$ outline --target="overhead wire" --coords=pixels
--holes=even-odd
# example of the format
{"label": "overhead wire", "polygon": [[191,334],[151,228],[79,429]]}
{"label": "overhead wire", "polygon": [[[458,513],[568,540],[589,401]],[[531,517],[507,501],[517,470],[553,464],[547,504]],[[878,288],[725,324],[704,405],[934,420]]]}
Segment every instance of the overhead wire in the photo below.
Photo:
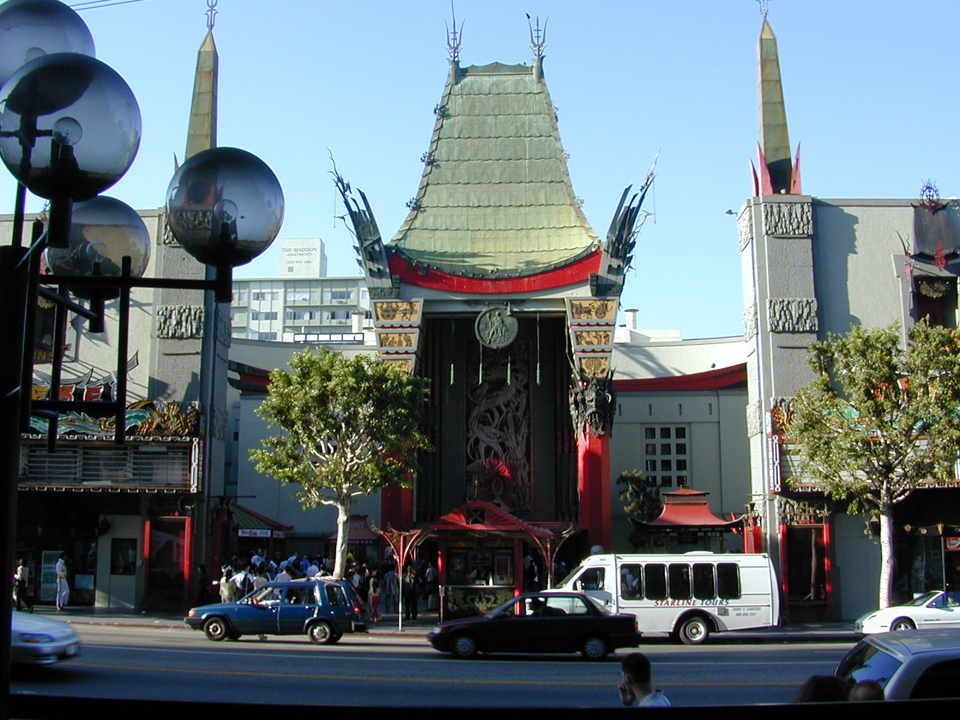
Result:
{"label": "overhead wire", "polygon": [[146,1],[144,0],[86,0],[86,1],[73,4],[69,6],[76,11],[80,11],[127,4]]}

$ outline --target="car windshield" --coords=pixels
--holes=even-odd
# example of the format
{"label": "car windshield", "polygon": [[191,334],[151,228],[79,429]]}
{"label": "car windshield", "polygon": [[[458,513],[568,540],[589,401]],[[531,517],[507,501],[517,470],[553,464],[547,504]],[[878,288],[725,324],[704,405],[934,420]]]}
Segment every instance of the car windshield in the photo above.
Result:
{"label": "car windshield", "polygon": [[580,573],[583,568],[583,565],[578,565],[572,570],[559,582],[554,587],[565,587],[569,581],[571,581],[574,577]]}
{"label": "car windshield", "polygon": [[873,680],[885,686],[901,665],[901,661],[867,642],[861,642],[850,651],[841,661],[835,673],[839,677],[857,682],[868,680]]}
{"label": "car windshield", "polygon": [[923,594],[904,604],[903,606],[910,607],[917,607],[922,606],[940,594],[943,591],[931,591]]}

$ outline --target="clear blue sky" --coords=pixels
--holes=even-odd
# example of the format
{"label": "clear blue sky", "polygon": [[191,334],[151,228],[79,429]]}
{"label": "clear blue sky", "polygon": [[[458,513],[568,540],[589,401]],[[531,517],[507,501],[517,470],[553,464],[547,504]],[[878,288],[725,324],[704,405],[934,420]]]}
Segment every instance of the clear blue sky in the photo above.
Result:
{"label": "clear blue sky", "polygon": [[[726,210],[738,210],[751,191],[749,168],[758,137],[756,46],[761,20],[756,0],[596,0],[456,0],[457,20],[464,23],[461,64],[529,62],[532,55],[525,13],[548,20],[545,75],[555,105],[574,188],[593,227],[603,236],[623,187],[641,182],[659,149],[658,180],[645,208],[656,213],[641,233],[622,305],[638,308],[641,328],[680,328],[685,338],[740,334],[743,304],[736,221]],[[278,174],[288,202],[282,238],[323,237],[333,274],[358,275],[349,233],[334,217],[342,213],[329,176],[331,151],[343,176],[368,194],[384,237],[391,238],[406,216],[405,202],[415,195],[447,69],[444,24],[450,22],[449,0],[329,2],[325,0],[219,0],[215,36],[220,56],[219,144],[242,147],[262,157]],[[791,143],[802,142],[803,191],[822,198],[916,197],[924,180],[935,180],[943,196],[958,194],[957,95],[953,73],[957,63],[960,4],[953,0],[769,0],[769,19],[778,37]],[[145,0],[80,12],[94,34],[98,57],[116,69],[135,90],[144,119],[141,152],[127,176],[108,192],[139,209],[161,206],[176,154],[182,159],[197,50],[205,34],[205,0]],[[238,277],[268,277],[277,274],[276,249],[238,272]],[[0,196],[13,199],[13,183],[3,173]]]}

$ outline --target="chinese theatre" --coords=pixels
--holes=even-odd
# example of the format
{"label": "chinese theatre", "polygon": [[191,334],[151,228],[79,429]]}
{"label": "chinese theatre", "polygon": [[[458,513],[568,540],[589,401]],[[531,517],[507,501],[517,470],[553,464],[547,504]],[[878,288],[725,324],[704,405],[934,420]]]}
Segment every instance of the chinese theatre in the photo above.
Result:
{"label": "chinese theatre", "polygon": [[[594,544],[611,549],[609,442],[614,403],[610,361],[620,292],[631,259],[640,205],[652,174],[639,192],[625,191],[606,238],[599,237],[587,221],[574,194],[543,69],[543,35],[532,30],[534,57],[531,65],[460,66],[457,33],[450,38],[450,69],[440,103],[420,185],[405,221],[390,242],[383,242],[367,197],[338,176],[336,181],[353,223],[361,263],[371,295],[380,356],[431,380],[427,428],[434,449],[423,455],[412,489],[384,492],[381,523],[397,529],[430,528],[438,543],[441,579],[490,585],[513,592],[523,587],[522,560],[530,555],[542,580],[549,573],[558,540],[571,536],[570,553],[582,555]],[[450,517],[471,516],[464,508],[475,501],[498,516],[498,523],[452,523]]]}

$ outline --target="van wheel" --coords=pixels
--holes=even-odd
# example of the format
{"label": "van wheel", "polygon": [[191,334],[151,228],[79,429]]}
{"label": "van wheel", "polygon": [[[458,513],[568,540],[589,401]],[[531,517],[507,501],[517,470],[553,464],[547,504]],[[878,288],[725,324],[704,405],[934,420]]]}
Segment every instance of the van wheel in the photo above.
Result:
{"label": "van wheel", "polygon": [[676,636],[683,644],[690,645],[696,645],[703,644],[708,639],[710,632],[710,627],[708,621],[701,616],[695,616],[684,619],[676,632]]}
{"label": "van wheel", "polygon": [[585,639],[581,648],[581,654],[584,659],[592,661],[599,661],[606,657],[608,653],[607,643],[601,638],[596,636],[592,636]]}

